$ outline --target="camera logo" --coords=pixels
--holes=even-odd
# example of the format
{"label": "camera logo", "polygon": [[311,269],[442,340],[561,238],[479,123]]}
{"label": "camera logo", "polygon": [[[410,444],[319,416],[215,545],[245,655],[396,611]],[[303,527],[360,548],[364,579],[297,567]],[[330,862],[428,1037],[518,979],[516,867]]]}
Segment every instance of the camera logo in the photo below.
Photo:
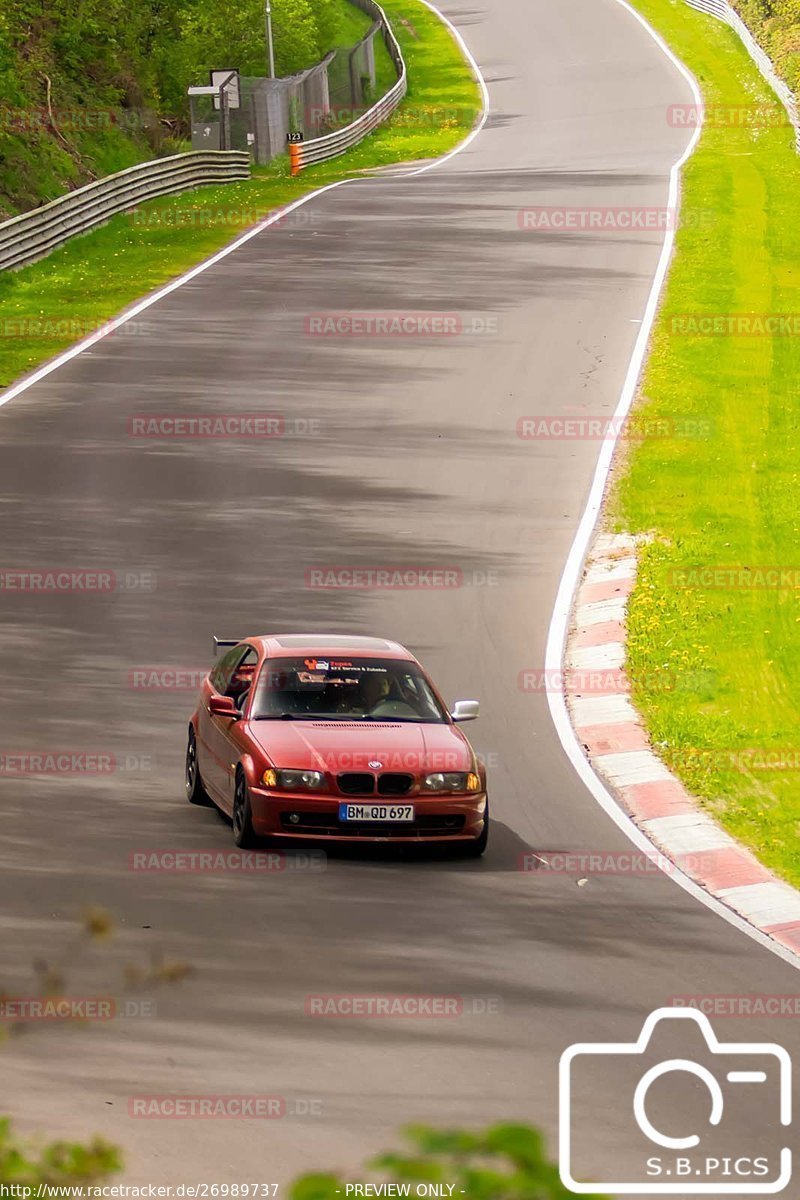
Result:
{"label": "camera logo", "polygon": [[[707,1017],[694,1009],[661,1008],[649,1016],[636,1043],[583,1043],[570,1046],[561,1057],[559,1074],[560,1092],[559,1164],[562,1184],[575,1194],[596,1194],[598,1189],[616,1194],[775,1194],[784,1190],[792,1178],[792,1154],[785,1131],[792,1123],[792,1061],[786,1049],[773,1043],[721,1043]],[[581,1122],[596,1129],[598,1113],[588,1111],[583,1098],[591,1094],[606,1096],[609,1109],[608,1144],[610,1179],[596,1177],[604,1172],[586,1157],[594,1139],[581,1139]]]}

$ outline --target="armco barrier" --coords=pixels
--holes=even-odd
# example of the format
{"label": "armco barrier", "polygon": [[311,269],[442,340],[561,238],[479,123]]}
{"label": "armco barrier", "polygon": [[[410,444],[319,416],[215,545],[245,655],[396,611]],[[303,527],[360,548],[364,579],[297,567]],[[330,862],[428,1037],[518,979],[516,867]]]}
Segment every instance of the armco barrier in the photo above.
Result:
{"label": "armco barrier", "polygon": [[743,43],[764,77],[785,107],[795,131],[796,148],[800,153],[800,112],[797,99],[786,83],[777,74],[772,62],[739,15],[727,0],[685,0],[692,8],[717,18],[731,27]]}
{"label": "armco barrier", "polygon": [[0,270],[19,267],[40,259],[75,235],[87,232],[105,222],[113,216],[151,198],[207,184],[232,182],[249,178],[249,154],[244,151],[203,151],[182,154],[139,164],[70,192],[43,206],[0,223]]}
{"label": "armco barrier", "polygon": [[400,48],[383,9],[373,0],[350,0],[378,21],[383,39],[398,75],[397,81],[389,91],[370,108],[353,122],[337,131],[302,143],[290,145],[291,172],[295,175],[306,166],[335,157],[358,143],[384,121],[399,105],[406,93],[407,87],[407,77],[406,66]]}

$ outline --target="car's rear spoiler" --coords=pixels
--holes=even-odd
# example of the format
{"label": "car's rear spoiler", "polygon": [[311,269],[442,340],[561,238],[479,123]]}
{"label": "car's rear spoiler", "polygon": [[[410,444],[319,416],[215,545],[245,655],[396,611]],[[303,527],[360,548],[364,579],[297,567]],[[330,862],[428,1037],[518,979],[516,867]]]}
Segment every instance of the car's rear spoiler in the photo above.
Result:
{"label": "car's rear spoiler", "polygon": [[236,647],[244,640],[240,638],[234,639],[225,639],[214,636],[213,638],[214,646],[214,655],[216,658],[221,649],[228,649]]}

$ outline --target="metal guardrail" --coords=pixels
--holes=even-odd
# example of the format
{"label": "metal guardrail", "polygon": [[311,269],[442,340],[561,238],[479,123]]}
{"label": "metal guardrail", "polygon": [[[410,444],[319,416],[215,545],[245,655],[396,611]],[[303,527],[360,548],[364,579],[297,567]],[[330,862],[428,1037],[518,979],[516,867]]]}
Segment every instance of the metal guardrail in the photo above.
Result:
{"label": "metal guardrail", "polygon": [[800,110],[798,100],[784,80],[779,77],[770,58],[759,44],[743,20],[727,0],[684,0],[688,5],[697,10],[717,18],[731,27],[743,43],[764,77],[785,107],[795,131],[796,148],[800,154]]}
{"label": "metal guardrail", "polygon": [[383,9],[373,0],[350,0],[360,9],[377,20],[387,50],[394,64],[398,77],[397,82],[380,100],[350,124],[330,134],[289,146],[292,174],[295,175],[306,166],[335,157],[358,143],[388,118],[401,102],[407,91],[407,71],[402,52]]}
{"label": "metal guardrail", "polygon": [[90,231],[120,212],[133,208],[142,201],[201,185],[230,182],[250,178],[250,157],[246,151],[203,151],[182,154],[139,164],[72,191],[41,207],[22,214],[0,224],[0,270],[21,267],[42,258],[74,236]]}

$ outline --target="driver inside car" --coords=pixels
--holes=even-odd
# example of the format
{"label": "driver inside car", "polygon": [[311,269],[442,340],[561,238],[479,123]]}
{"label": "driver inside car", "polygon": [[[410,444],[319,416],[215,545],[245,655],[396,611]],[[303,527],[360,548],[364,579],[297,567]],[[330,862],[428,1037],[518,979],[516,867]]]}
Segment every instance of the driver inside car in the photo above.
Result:
{"label": "driver inside car", "polygon": [[388,675],[381,673],[368,673],[362,684],[359,706],[366,713],[372,713],[381,703],[389,698],[391,690]]}
{"label": "driver inside car", "polygon": [[359,683],[356,694],[344,697],[337,706],[337,711],[368,715],[390,696],[390,685],[386,673],[367,673]]}
{"label": "driver inside car", "polygon": [[413,719],[419,717],[418,707],[406,695],[396,679],[392,679],[388,674],[371,673],[366,675],[360,687],[360,694],[355,706],[360,713],[378,718],[400,718]]}

